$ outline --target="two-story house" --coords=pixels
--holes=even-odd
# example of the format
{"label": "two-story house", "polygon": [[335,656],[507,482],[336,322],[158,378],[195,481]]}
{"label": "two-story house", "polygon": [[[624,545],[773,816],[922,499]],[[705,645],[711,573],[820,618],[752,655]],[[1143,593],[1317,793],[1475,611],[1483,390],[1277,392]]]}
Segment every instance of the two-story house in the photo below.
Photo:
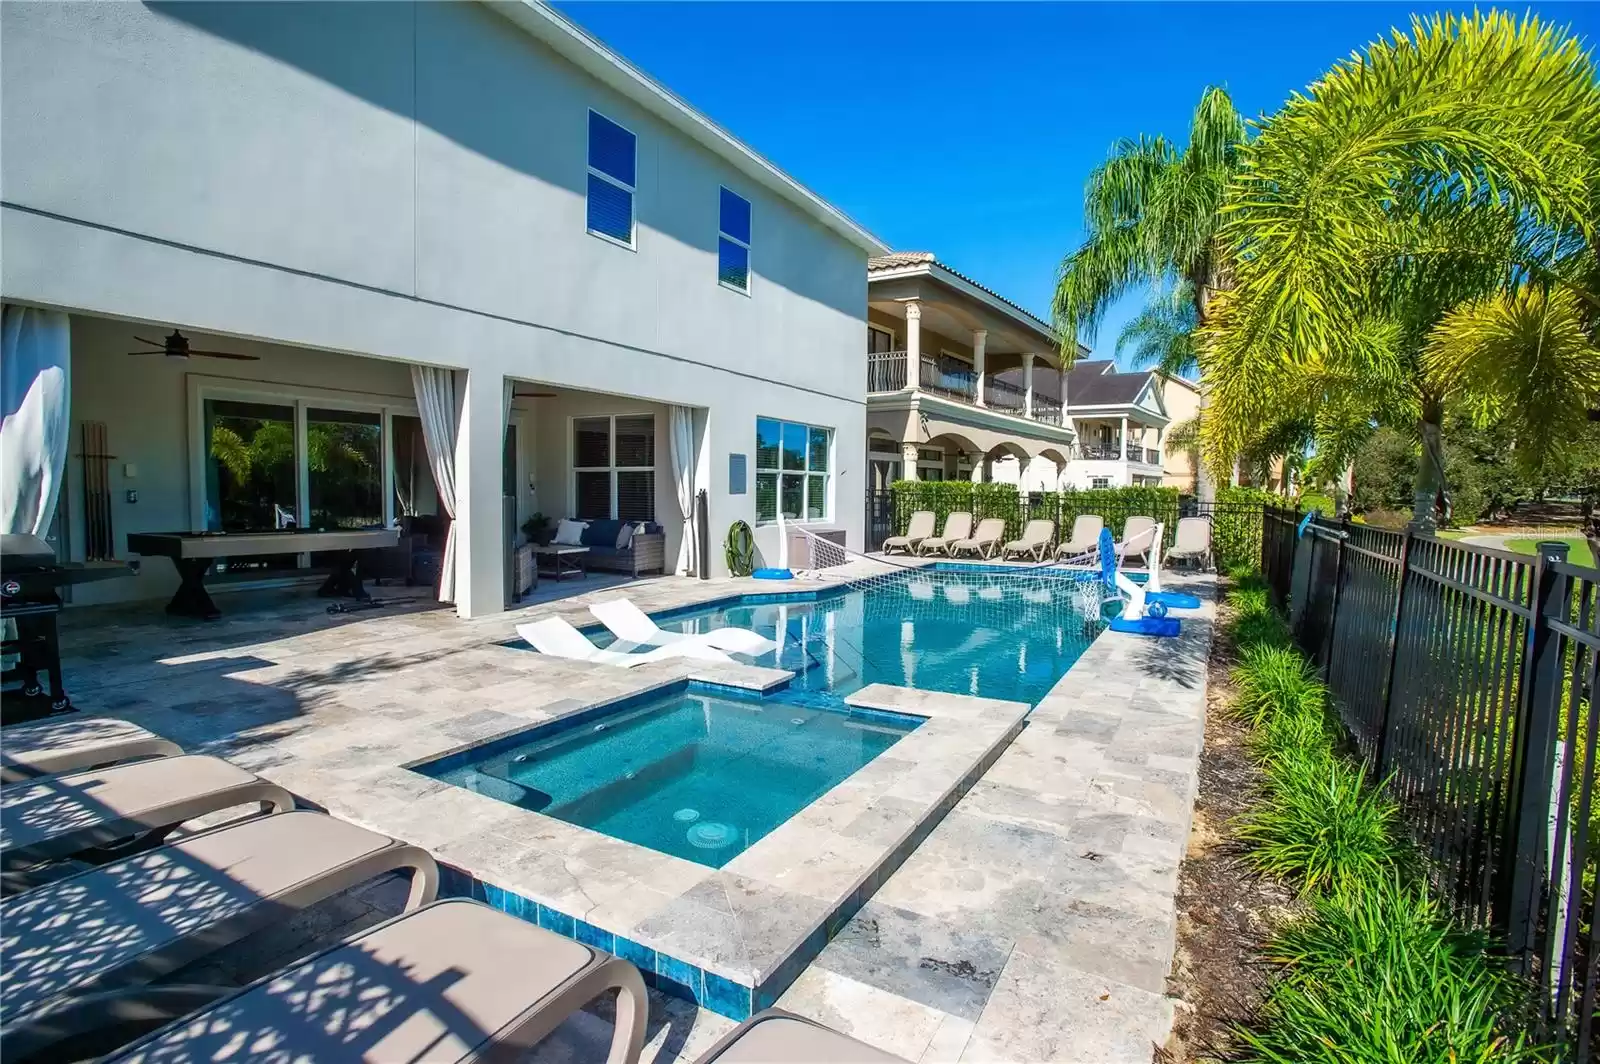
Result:
{"label": "two-story house", "polygon": [[1013,482],[1026,491],[1056,490],[1073,454],[1074,430],[1063,414],[1063,385],[1058,340],[1047,322],[923,252],[902,252],[869,260],[866,358],[869,486],[879,490],[896,480],[960,480]]}
{"label": "two-story house", "polygon": [[[737,519],[755,525],[758,550],[774,554],[777,512],[840,529],[861,547],[866,421],[860,366],[869,257],[887,250],[869,233],[543,3],[506,1],[450,4],[0,4],[0,292],[9,324],[36,315],[56,366],[69,374],[70,449],[52,535],[63,558],[125,557],[128,532],[388,526],[404,518],[454,522],[453,602],[466,617],[504,608],[508,529],[531,514],[660,523],[670,572],[681,555],[696,492],[707,492],[712,543]],[[152,559],[135,578],[85,586],[78,599],[167,596],[178,581],[170,564]],[[293,556],[238,566],[237,579],[290,578],[309,561]],[[1046,351],[1046,338],[1015,323],[994,333]],[[993,300],[996,319],[1018,318]]]}
{"label": "two-story house", "polygon": [[1160,375],[1153,371],[1121,372],[1113,360],[1078,360],[1067,375],[1068,417],[1077,435],[1077,447],[1063,477],[1064,488],[1083,489],[1149,485],[1158,487],[1164,483],[1163,435],[1171,420],[1164,404]]}

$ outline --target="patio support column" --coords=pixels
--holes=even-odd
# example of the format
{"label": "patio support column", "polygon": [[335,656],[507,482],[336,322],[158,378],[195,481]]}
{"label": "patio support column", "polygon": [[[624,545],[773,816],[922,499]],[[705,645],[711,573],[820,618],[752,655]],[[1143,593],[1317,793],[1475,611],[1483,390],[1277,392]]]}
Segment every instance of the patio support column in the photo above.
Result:
{"label": "patio support column", "polygon": [[1035,353],[1023,353],[1022,360],[1024,391],[1024,416],[1031,419],[1034,412],[1034,365]]}
{"label": "patio support column", "polygon": [[502,612],[505,604],[504,568],[506,548],[503,529],[502,477],[505,428],[505,404],[502,375],[482,370],[457,372],[457,395],[461,407],[455,457],[456,508],[455,525],[457,562],[456,601],[458,616],[469,618]]}
{"label": "patio support column", "polygon": [[[920,382],[920,322],[922,311],[918,300],[910,300],[905,303],[906,327],[906,388],[917,389]],[[907,479],[915,479],[914,468]]]}
{"label": "patio support column", "polygon": [[916,481],[920,479],[917,466],[918,458],[918,446],[913,443],[904,443],[902,447],[902,478],[909,481]]}
{"label": "patio support column", "polygon": [[971,466],[970,479],[972,483],[983,483],[983,468],[985,456],[982,452],[974,452],[967,455]]}
{"label": "patio support column", "polygon": [[1123,461],[1126,461],[1128,454],[1127,450],[1128,430],[1128,420],[1125,415],[1121,420],[1120,456]]}
{"label": "patio support column", "polygon": [[986,405],[985,398],[985,355],[987,330],[975,330],[972,337],[973,359],[975,378],[975,388],[974,401],[977,406],[982,407]]}

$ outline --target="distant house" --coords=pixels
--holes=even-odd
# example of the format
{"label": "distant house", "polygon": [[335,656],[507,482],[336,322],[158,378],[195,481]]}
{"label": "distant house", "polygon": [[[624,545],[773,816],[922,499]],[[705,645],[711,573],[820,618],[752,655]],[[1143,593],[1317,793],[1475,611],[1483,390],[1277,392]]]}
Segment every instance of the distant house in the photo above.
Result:
{"label": "distant house", "polygon": [[1077,490],[1163,484],[1166,476],[1162,446],[1162,437],[1171,420],[1163,401],[1159,378],[1154,371],[1120,372],[1114,361],[1080,359],[1066,376],[1067,414],[1077,436],[1077,447],[1062,479],[1064,487]]}
{"label": "distant house", "polygon": [[1025,491],[1056,490],[1071,460],[1075,433],[1064,413],[1058,338],[1046,322],[925,252],[901,252],[869,259],[866,360],[869,487],[880,489],[897,480],[962,480],[1015,483]]}
{"label": "distant house", "polygon": [[[862,548],[866,436],[860,345],[866,327],[867,259],[886,250],[871,234],[541,2],[481,4],[2,4],[0,290],[8,314],[54,314],[57,365],[70,369],[71,450],[52,537],[62,558],[127,557],[127,533],[414,526],[434,545],[454,516],[454,603],[466,617],[503,609],[508,555],[521,520],[540,514],[661,527],[668,571],[678,567],[696,492],[706,492],[712,544],[737,520],[753,524],[758,551],[775,556],[778,513],[840,531]],[[305,554],[220,562],[213,586],[301,579]],[[167,597],[179,581],[163,558],[130,579],[85,585],[78,597]],[[1034,328],[996,325],[1009,344]],[[991,298],[996,323],[1019,316]],[[97,454],[77,443],[91,426]],[[719,548],[708,568],[726,571]]]}
{"label": "distant house", "polygon": [[[1178,426],[1198,416],[1200,407],[1200,391],[1197,383],[1182,377],[1162,375],[1160,379],[1161,399],[1172,426]],[[1194,461],[1190,449],[1169,446],[1163,447],[1164,471],[1163,483],[1187,493],[1196,490]]]}

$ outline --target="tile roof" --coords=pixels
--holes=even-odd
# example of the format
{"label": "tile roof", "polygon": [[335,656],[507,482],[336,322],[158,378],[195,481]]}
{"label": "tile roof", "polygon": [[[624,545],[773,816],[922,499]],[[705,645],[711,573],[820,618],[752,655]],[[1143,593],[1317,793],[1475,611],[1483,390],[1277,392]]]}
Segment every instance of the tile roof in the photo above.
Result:
{"label": "tile roof", "polygon": [[1117,372],[1113,360],[1080,360],[1075,363],[1065,381],[1069,406],[1129,405],[1135,401],[1152,376],[1152,371],[1125,373]]}
{"label": "tile roof", "polygon": [[972,278],[937,260],[934,253],[926,251],[901,251],[868,258],[868,268],[869,278],[872,273],[922,265],[936,266],[989,295],[1020,313],[1048,335],[1055,336],[1055,330],[1051,325],[1025,308]]}

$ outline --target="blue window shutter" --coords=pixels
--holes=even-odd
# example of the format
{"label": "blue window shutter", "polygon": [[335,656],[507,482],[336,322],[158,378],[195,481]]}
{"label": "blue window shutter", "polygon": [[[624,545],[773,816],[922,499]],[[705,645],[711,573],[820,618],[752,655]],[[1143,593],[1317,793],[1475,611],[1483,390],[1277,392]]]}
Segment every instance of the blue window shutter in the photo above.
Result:
{"label": "blue window shutter", "polygon": [[633,134],[591,110],[589,117],[589,147],[588,162],[590,167],[631,187],[636,186],[636,139]]}
{"label": "blue window shutter", "polygon": [[587,225],[590,230],[609,236],[625,243],[631,243],[633,235],[633,194],[591,173],[588,177]]}
{"label": "blue window shutter", "polygon": [[747,245],[751,242],[751,206],[749,202],[723,186],[720,198],[720,231]]}
{"label": "blue window shutter", "polygon": [[749,281],[749,249],[725,237],[719,237],[718,246],[718,280],[742,291],[748,289]]}

